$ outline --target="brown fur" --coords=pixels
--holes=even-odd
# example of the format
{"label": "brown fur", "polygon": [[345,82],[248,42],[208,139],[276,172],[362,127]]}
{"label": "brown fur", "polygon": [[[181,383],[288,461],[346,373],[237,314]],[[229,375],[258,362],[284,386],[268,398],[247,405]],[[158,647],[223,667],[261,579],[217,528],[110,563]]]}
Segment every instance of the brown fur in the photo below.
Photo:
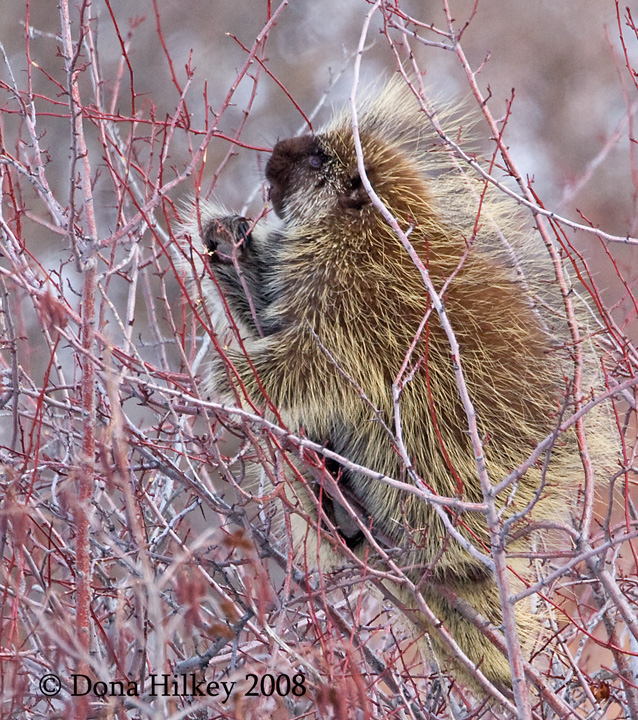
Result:
{"label": "brown fur", "polygon": [[[278,222],[260,222],[250,233],[248,222],[210,205],[185,230],[194,238],[202,227],[212,271],[242,332],[249,358],[233,347],[228,354],[252,402],[264,405],[267,397],[280,413],[287,427],[378,473],[410,482],[387,428],[393,428],[392,385],[431,301],[420,274],[398,238],[371,202],[359,178],[349,115],[342,115],[317,134],[285,140],[276,144],[266,170]],[[439,142],[409,91],[393,82],[381,94],[361,106],[360,127],[367,176],[378,195],[406,232],[439,290],[454,273],[443,300],[461,351],[461,361],[484,441],[489,477],[497,483],[524,461],[538,443],[555,429],[561,409],[569,410],[566,392],[569,355],[559,347],[568,338],[552,278],[511,206],[462,173]],[[398,561],[415,584],[427,577],[420,593],[464,651],[491,681],[510,684],[509,661],[436,588],[451,590],[496,626],[501,622],[498,594],[491,572],[449,536],[430,503],[386,484],[328,463],[328,468],[357,505],[362,521],[400,550]],[[402,435],[416,474],[438,495],[483,502],[473,450],[451,360],[449,342],[433,310],[408,365],[415,372],[401,394]],[[540,501],[514,531],[533,518],[562,515],[567,510],[566,495],[579,485],[580,470],[573,438],[561,436],[553,448]],[[527,508],[541,482],[541,461],[498,499],[507,516]],[[325,513],[351,549],[363,556],[366,540],[335,499],[320,492]],[[482,553],[490,553],[489,533],[482,513],[461,515],[457,527]],[[213,359],[207,377],[215,391],[235,400],[238,392],[223,362]],[[300,522],[296,527],[298,549],[310,563],[316,556],[316,535]],[[225,322],[213,282],[200,273],[221,332]],[[520,610],[520,632],[525,642],[535,635],[536,618]],[[316,501],[298,489],[305,512],[317,519]],[[433,643],[443,663],[450,654],[432,631]],[[509,565],[524,577],[526,563],[514,561]],[[335,552],[324,548],[326,562],[337,563]],[[516,550],[529,548],[529,538],[517,541]],[[415,607],[414,599],[399,591],[400,598]]]}

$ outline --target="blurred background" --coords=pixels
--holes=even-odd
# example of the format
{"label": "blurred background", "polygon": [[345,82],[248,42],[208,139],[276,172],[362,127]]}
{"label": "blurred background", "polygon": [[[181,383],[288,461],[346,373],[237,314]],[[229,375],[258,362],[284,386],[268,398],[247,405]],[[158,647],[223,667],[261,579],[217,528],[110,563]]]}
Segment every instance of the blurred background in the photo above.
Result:
{"label": "blurred background", "polygon": [[[151,153],[147,117],[163,120],[174,115],[187,84],[180,120],[188,124],[188,131],[178,127],[171,139],[165,176],[184,166],[217,111],[219,132],[233,139],[239,130],[242,147],[215,136],[208,145],[204,168],[170,192],[175,202],[195,192],[194,182],[229,206],[239,210],[261,182],[267,153],[277,139],[298,131],[307,125],[299,109],[309,116],[322,103],[313,125],[319,125],[350,96],[354,56],[365,17],[372,5],[364,0],[294,0],[280,12],[274,25],[264,33],[270,2],[140,0],[133,5],[123,0],[92,4],[102,80],[101,91],[105,107],[122,117],[131,114],[133,89],[137,118],[135,152],[148,161]],[[636,142],[632,141],[637,98],[635,84],[627,67],[619,29],[623,30],[628,57],[635,67],[638,49],[624,10],[611,0],[576,0],[548,1],[454,0],[449,7],[457,33],[471,19],[462,36],[462,46],[484,94],[496,119],[503,117],[511,106],[504,138],[522,173],[530,179],[542,203],[566,217],[592,224],[618,236],[638,234]],[[61,197],[68,179],[68,121],[55,117],[55,102],[62,102],[63,66],[55,36],[59,34],[59,13],[50,3],[29,3],[31,77],[39,108],[48,115],[42,144],[50,159],[46,171]],[[447,28],[442,2],[404,2],[399,9],[422,24],[417,30],[424,43],[412,37],[409,45],[434,97],[453,103],[469,98],[468,80],[454,52],[438,47],[447,41],[427,27]],[[18,83],[25,81],[25,3],[11,0],[3,4],[2,41]],[[384,36],[380,13],[375,13],[368,36],[362,66],[363,85],[394,74],[397,63]],[[595,236],[577,237],[577,243],[600,269],[600,286],[610,304],[622,299],[617,278]],[[615,244],[610,249],[624,278],[630,282],[637,272],[635,248]],[[104,234],[113,223],[111,186],[97,178],[98,210]],[[256,52],[264,66],[254,61],[248,72],[242,75],[249,51],[260,34],[265,41]],[[4,113],[5,142],[10,141],[19,119]],[[491,152],[488,127],[483,124],[476,129],[483,151]],[[226,108],[224,101],[239,77],[240,82]],[[5,95],[4,109],[15,111],[15,104]],[[626,302],[618,310],[621,316],[631,312]],[[254,213],[262,198],[260,193],[250,209]]]}

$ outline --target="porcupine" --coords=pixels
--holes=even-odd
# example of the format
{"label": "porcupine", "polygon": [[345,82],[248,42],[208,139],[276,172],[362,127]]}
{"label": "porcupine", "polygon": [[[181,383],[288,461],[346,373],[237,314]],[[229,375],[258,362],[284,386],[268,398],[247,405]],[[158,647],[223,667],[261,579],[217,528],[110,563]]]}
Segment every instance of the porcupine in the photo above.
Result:
{"label": "porcupine", "polygon": [[[287,428],[376,473],[413,484],[415,476],[436,495],[477,503],[483,502],[476,460],[450,354],[450,344],[421,275],[400,239],[370,199],[359,174],[350,113],[337,114],[323,130],[277,142],[265,169],[276,219],[254,222],[203,201],[183,229],[199,250],[198,279],[218,334],[228,331],[228,311],[243,343],[227,350],[227,361],[213,357],[205,374],[206,383],[218,395],[240,403],[245,393],[255,405],[274,407]],[[538,442],[550,435],[569,408],[569,341],[555,280],[531,239],[514,204],[467,174],[442,143],[407,85],[393,80],[379,95],[359,103],[359,125],[366,175],[376,193],[403,229],[439,291],[458,344],[463,371],[483,441],[487,470],[493,483],[501,480],[528,457]],[[294,494],[311,524],[299,518],[293,523],[298,551],[310,565],[317,556],[317,527],[333,526],[344,545],[362,558],[368,545],[361,524],[383,542],[465,654],[491,680],[505,687],[512,681],[508,659],[450,600],[449,590],[498,628],[502,621],[498,591],[492,572],[447,532],[431,502],[330,460],[325,465],[358,512],[358,523],[328,489],[318,488],[311,497],[301,485]],[[566,495],[578,487],[582,474],[573,437],[561,435],[533,467],[498,497],[504,518],[522,512],[523,518],[511,528],[519,551],[532,547],[523,529],[529,519],[565,516]],[[482,553],[490,554],[490,542],[485,517],[479,512],[449,513],[452,524]],[[400,398],[402,441],[412,466],[408,474],[396,444],[392,387],[409,353]],[[518,609],[519,633],[525,643],[537,633],[539,623],[531,613]],[[453,654],[427,622],[416,620],[417,628],[429,631],[439,660],[454,662]],[[333,547],[321,539],[321,556],[332,568],[339,563]],[[525,577],[527,561],[510,561],[519,577]],[[398,596],[414,608],[415,602],[399,589]],[[322,485],[309,473],[309,484]]]}

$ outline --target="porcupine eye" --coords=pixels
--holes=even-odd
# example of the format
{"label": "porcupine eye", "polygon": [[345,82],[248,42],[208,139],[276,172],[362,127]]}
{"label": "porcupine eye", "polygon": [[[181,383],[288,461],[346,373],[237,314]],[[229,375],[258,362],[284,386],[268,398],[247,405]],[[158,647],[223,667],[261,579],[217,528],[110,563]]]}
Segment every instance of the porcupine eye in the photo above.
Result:
{"label": "porcupine eye", "polygon": [[321,169],[324,164],[324,159],[318,154],[312,154],[308,156],[308,164],[312,169],[317,170]]}

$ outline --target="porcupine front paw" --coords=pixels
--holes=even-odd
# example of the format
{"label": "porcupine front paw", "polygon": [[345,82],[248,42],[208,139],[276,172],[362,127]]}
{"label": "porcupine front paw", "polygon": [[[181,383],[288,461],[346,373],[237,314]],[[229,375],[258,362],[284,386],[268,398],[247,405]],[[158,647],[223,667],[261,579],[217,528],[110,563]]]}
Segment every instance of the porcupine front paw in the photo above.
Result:
{"label": "porcupine front paw", "polygon": [[204,242],[209,254],[211,264],[232,264],[234,258],[240,261],[251,243],[251,234],[249,233],[250,223],[247,219],[241,216],[230,216],[211,220],[204,232]]}

